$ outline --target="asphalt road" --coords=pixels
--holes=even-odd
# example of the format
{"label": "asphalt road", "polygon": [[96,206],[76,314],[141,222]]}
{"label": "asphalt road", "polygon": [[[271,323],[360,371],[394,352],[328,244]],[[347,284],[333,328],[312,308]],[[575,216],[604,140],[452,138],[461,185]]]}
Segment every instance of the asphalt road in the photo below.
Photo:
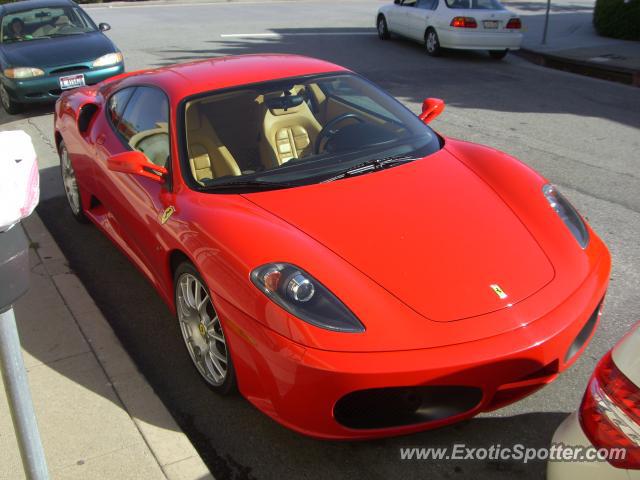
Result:
{"label": "asphalt road", "polygon": [[[541,461],[528,464],[488,461],[400,461],[400,446],[447,446],[460,442],[472,447],[523,444],[530,447],[546,447],[555,428],[578,404],[589,376],[596,362],[640,317],[640,89],[537,67],[511,55],[503,62],[492,61],[485,53],[453,53],[438,59],[428,58],[419,46],[402,40],[380,42],[371,29],[378,1],[331,1],[143,6],[89,9],[95,21],[112,23],[110,35],[125,53],[128,69],[147,68],[209,56],[261,52],[290,52],[314,56],[345,65],[378,83],[417,112],[424,97],[441,97],[447,102],[447,110],[432,125],[445,135],[490,145],[515,155],[560,186],[608,244],[613,255],[613,273],[601,327],[580,361],[553,384],[512,407],[445,429],[382,441],[351,443],[315,441],[290,432],[258,412],[241,397],[220,398],[208,390],[189,363],[176,323],[147,282],[95,228],[73,223],[61,194],[57,160],[51,150],[51,116],[48,108],[35,109],[22,116],[10,118],[0,113],[0,128],[23,128],[33,136],[41,160],[44,200],[38,210],[70,262],[140,368],[195,445],[217,479],[238,478],[369,478],[374,479],[407,478],[543,478],[545,466]],[[259,33],[269,36],[241,36]]]}

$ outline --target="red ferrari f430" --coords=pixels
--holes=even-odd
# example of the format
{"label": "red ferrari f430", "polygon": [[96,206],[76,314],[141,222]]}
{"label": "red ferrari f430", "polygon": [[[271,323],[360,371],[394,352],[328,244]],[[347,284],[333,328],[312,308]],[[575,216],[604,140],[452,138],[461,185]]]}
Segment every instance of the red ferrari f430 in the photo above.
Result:
{"label": "red ferrari f430", "polygon": [[96,224],[148,278],[177,317],[176,334],[181,335],[196,369],[213,390],[223,394],[237,388],[253,405],[283,425],[305,434],[328,439],[357,439],[402,434],[441,426],[507,405],[551,382],[581,354],[597,326],[610,271],[610,256],[604,244],[556,187],[518,160],[494,149],[442,136],[427,126],[445,107],[440,99],[426,99],[419,117],[360,75],[325,61],[290,55],[250,55],[215,59],[120,75],[104,82],[64,93],[55,106],[55,136],[66,194],[74,217]]}

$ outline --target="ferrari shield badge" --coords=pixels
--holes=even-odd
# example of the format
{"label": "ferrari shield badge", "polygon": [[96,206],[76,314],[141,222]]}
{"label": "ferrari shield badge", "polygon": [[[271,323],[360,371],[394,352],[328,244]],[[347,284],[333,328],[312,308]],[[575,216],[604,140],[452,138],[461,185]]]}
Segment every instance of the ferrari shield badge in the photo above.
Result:
{"label": "ferrari shield badge", "polygon": [[175,211],[175,208],[172,206],[170,206],[164,210],[161,216],[160,221],[163,225],[168,221],[171,216]]}
{"label": "ferrari shield badge", "polygon": [[504,292],[502,288],[497,284],[491,284],[490,286],[491,288],[497,296],[501,299],[506,299],[508,295]]}

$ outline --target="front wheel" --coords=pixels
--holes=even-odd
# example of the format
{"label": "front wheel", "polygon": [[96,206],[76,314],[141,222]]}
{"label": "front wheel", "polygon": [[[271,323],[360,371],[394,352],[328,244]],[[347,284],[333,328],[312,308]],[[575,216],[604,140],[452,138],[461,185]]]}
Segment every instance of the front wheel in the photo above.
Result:
{"label": "front wheel", "polygon": [[430,56],[436,57],[441,55],[441,49],[438,36],[436,32],[433,28],[429,28],[426,32],[425,37],[425,48],[427,52]]}
{"label": "front wheel", "polygon": [[378,19],[377,25],[377,29],[378,35],[381,40],[386,40],[390,38],[390,34],[388,28],[385,17],[381,15]]}
{"label": "front wheel", "polygon": [[0,102],[2,106],[7,113],[12,115],[20,113],[22,110],[22,105],[12,100],[9,94],[4,86],[0,82]]}
{"label": "front wheel", "polygon": [[508,50],[491,50],[490,49],[489,54],[493,59],[499,60],[504,59],[508,52]]}
{"label": "front wheel", "polygon": [[72,165],[68,151],[63,140],[60,144],[59,151],[61,174],[67,200],[72,214],[76,221],[80,223],[88,223],[88,220],[83,211],[80,193],[75,171]]}
{"label": "front wheel", "polygon": [[179,327],[189,355],[198,372],[212,390],[224,395],[231,393],[235,389],[236,383],[235,374],[223,327],[217,312],[213,305],[210,294],[201,276],[192,264],[184,262],[177,269],[174,276],[174,282],[175,302]]}

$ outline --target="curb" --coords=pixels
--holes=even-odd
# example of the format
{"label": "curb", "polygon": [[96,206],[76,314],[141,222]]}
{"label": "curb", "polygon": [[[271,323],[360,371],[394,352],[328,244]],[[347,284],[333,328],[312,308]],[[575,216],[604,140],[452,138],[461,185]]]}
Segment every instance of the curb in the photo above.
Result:
{"label": "curb", "polygon": [[583,75],[633,86],[640,87],[640,71],[635,70],[622,67],[608,66],[591,62],[568,58],[552,54],[544,53],[520,47],[522,49],[512,52],[515,54],[535,64],[546,67]]}
{"label": "curb", "polygon": [[[74,319],[77,327],[106,376],[111,387],[156,461],[165,478],[169,480],[205,480],[214,478],[187,437],[182,431],[164,405],[135,365],[115,335],[112,329],[76,275],[70,271],[65,257],[36,212],[21,223],[32,245],[37,245],[32,251],[38,258]],[[143,420],[149,417],[151,412],[154,420],[152,424]]]}

